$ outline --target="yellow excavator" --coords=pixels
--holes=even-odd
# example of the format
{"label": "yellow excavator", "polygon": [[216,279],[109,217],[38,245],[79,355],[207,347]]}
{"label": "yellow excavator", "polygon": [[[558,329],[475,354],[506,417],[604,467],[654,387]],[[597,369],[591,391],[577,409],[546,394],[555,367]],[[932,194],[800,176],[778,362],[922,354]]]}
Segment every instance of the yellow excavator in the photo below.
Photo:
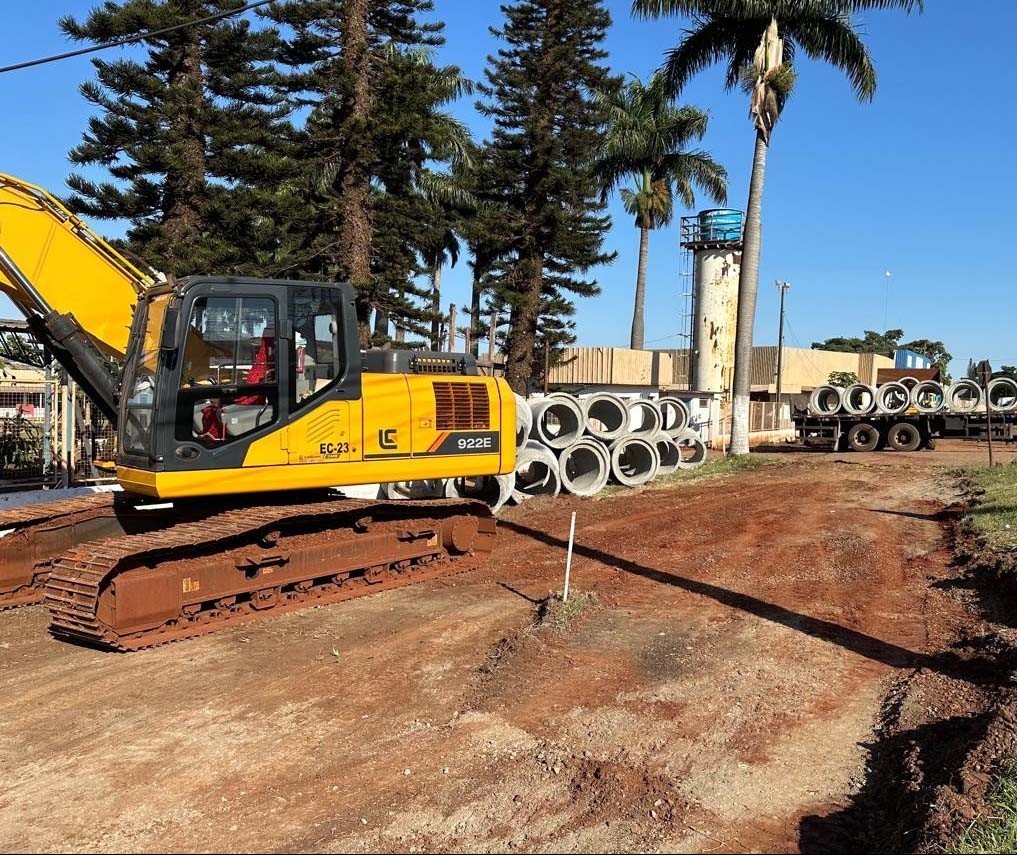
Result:
{"label": "yellow excavator", "polygon": [[359,501],[337,492],[342,486],[510,473],[515,466],[515,400],[505,381],[481,375],[468,354],[359,350],[353,289],[343,284],[206,276],[170,280],[134,265],[43,189],[0,173],[0,288],[25,316],[33,333],[118,428],[117,478],[124,491],[64,499],[0,512],[0,608],[45,601],[56,636],[117,650],[131,650],[205,633],[252,618],[343,599],[471,568],[492,550],[496,524],[486,504],[469,500]]}

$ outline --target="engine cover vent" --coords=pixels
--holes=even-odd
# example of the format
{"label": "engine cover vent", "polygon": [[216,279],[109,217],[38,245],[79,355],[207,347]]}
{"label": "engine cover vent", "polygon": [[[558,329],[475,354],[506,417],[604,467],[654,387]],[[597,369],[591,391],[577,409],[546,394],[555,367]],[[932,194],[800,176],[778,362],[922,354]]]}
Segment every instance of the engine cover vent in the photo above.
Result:
{"label": "engine cover vent", "polygon": [[436,411],[436,430],[489,430],[491,421],[488,386],[483,383],[455,382],[433,382],[433,388]]}

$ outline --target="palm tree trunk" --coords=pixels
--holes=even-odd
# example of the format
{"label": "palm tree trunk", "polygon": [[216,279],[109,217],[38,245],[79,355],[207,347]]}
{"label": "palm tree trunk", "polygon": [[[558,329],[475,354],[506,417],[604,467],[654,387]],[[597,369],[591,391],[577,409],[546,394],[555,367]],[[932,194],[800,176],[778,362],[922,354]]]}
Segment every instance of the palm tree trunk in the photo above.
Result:
{"label": "palm tree trunk", "polygon": [[640,245],[633,318],[631,330],[630,347],[634,350],[642,350],[644,346],[644,311],[646,276],[648,252],[649,229],[644,223],[640,228]]}
{"label": "palm tree trunk", "polygon": [[749,416],[752,368],[753,334],[758,287],[761,246],[761,211],[768,146],[763,134],[757,131],[745,224],[743,254],[739,285],[734,374],[732,387],[732,420],[730,454],[744,455],[749,453]]}
{"label": "palm tree trunk", "polygon": [[431,348],[435,351],[441,351],[441,326],[442,322],[441,301],[441,280],[442,266],[440,262],[436,262],[433,266],[431,272],[432,283],[431,302],[431,311],[432,315],[431,326]]}

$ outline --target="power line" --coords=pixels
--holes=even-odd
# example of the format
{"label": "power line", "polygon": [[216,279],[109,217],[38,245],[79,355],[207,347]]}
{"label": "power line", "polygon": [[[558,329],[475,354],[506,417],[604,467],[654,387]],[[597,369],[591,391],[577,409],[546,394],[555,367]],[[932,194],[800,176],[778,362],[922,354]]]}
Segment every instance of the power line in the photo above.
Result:
{"label": "power line", "polygon": [[104,43],[72,51],[6,66],[0,68],[0,74],[11,72],[80,56],[152,38],[193,26],[201,25],[237,15],[274,2],[274,0],[255,0],[240,7],[191,21]]}

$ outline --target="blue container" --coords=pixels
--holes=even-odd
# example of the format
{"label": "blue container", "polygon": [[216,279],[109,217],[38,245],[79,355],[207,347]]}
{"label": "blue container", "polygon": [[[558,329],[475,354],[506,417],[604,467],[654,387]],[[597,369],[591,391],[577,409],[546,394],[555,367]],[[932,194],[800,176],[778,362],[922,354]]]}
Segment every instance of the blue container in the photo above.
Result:
{"label": "blue container", "polygon": [[708,241],[736,241],[742,239],[743,213],[734,209],[711,209],[700,212],[698,216],[701,235],[699,240]]}

